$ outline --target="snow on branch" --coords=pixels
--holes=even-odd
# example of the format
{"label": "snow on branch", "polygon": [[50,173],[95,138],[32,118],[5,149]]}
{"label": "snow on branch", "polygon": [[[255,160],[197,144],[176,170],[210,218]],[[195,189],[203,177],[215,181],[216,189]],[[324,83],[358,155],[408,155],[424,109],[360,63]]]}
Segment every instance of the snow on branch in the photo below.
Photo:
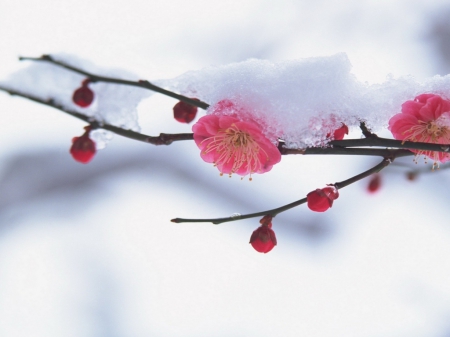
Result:
{"label": "snow on branch", "polygon": [[[450,102],[447,98],[450,91],[450,75],[433,77],[421,83],[410,77],[397,79],[389,78],[384,83],[371,85],[358,81],[351,71],[351,65],[345,53],[332,56],[275,63],[254,59],[238,63],[188,72],[176,78],[149,82],[125,71],[98,67],[86,61],[67,55],[44,55],[38,58],[21,57],[20,60],[33,62],[30,66],[13,74],[6,80],[0,82],[1,91],[52,107],[88,123],[83,134],[74,138],[70,152],[75,160],[86,164],[94,158],[98,145],[92,138],[92,131],[103,129],[125,137],[155,145],[169,145],[175,141],[193,140],[199,148],[201,158],[217,167],[221,174],[248,176],[252,181],[252,175],[266,173],[281,161],[283,155],[297,154],[306,155],[361,155],[383,157],[382,161],[372,168],[346,180],[309,192],[305,198],[271,210],[223,218],[205,219],[189,219],[175,218],[171,222],[211,222],[215,224],[262,216],[261,225],[252,235],[250,242],[257,251],[267,253],[277,244],[271,221],[278,214],[303,204],[317,212],[327,211],[339,196],[339,190],[355,182],[374,174],[370,187],[371,193],[379,189],[381,179],[378,173],[399,157],[410,156],[430,158],[434,168],[450,160]],[[175,121],[188,124],[195,119],[197,108],[205,109],[207,113],[192,126],[193,133],[146,135],[140,132],[137,111],[138,104],[155,92],[174,98],[178,101],[173,110]],[[364,138],[344,139],[351,127],[360,130]],[[396,139],[380,138],[376,132],[388,128]]]}

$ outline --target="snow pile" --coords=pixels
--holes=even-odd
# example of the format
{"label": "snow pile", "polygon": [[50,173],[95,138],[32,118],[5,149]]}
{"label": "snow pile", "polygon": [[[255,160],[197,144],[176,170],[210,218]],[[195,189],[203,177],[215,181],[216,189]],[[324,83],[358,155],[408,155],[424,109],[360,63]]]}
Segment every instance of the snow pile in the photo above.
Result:
{"label": "snow pile", "polygon": [[172,80],[163,82],[165,86],[186,96],[198,98],[212,105],[208,113],[214,112],[214,105],[221,100],[230,100],[238,106],[242,106],[244,111],[249,111],[250,116],[243,116],[243,119],[252,119],[264,127],[264,133],[270,137],[274,135],[286,141],[287,145],[292,148],[300,148],[325,144],[326,136],[344,123],[350,126],[358,126],[361,121],[365,121],[374,131],[387,127],[389,119],[401,110],[401,104],[421,93],[430,92],[450,97],[450,76],[436,76],[423,83],[419,83],[411,77],[396,79],[390,78],[382,84],[369,85],[358,81],[351,71],[351,65],[346,55],[342,53],[328,57],[321,57],[275,63],[253,59],[243,62],[188,72]]}
{"label": "snow pile", "polygon": [[[390,117],[399,112],[403,103],[421,93],[434,93],[450,98],[450,75],[433,77],[424,82],[418,82],[413,77],[389,78],[383,83],[371,85],[358,81],[351,71],[351,64],[346,55],[342,53],[333,56],[312,58],[273,63],[269,61],[252,59],[242,62],[188,72],[174,79],[155,81],[153,83],[189,97],[198,98],[211,105],[207,113],[217,112],[217,103],[225,100],[232,103],[239,118],[246,121],[251,120],[261,126],[266,136],[274,142],[279,138],[284,140],[289,148],[298,148],[326,145],[327,136],[344,123],[350,126],[358,126],[361,121],[365,121],[370,128],[376,131],[387,127]],[[82,84],[83,76],[47,62],[33,62],[29,67],[15,73],[6,81],[0,83],[24,93],[31,93],[45,99],[53,98],[59,104],[94,118],[126,129],[139,130],[137,110],[137,106],[141,100],[152,95],[151,91],[135,87],[108,83],[92,83],[88,85],[96,94],[94,103],[89,108],[81,108],[72,103],[72,94]],[[94,74],[136,81],[138,77],[125,71],[101,68],[69,55],[51,55],[56,59]]]}
{"label": "snow pile", "polygon": [[[37,62],[32,61],[29,66],[14,73],[5,81],[0,82],[0,85],[16,90],[22,93],[31,94],[45,100],[50,98],[67,109],[74,110],[100,121],[124,128],[139,131],[137,106],[141,100],[152,95],[151,91],[135,87],[101,82],[88,84],[96,96],[93,103],[88,108],[81,108],[73,103],[72,98],[74,91],[80,87],[82,82],[86,77],[50,63],[41,61]],[[95,65],[88,61],[66,54],[51,54],[53,59],[97,75],[135,81],[139,79],[136,75],[126,71],[114,69],[106,69]]]}

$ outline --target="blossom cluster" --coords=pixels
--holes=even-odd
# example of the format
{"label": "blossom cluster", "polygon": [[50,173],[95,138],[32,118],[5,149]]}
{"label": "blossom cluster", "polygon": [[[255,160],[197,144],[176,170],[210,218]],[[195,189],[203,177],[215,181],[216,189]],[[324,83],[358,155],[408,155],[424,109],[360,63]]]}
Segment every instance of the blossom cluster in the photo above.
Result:
{"label": "blossom cluster", "polygon": [[[192,127],[194,141],[200,150],[200,156],[205,162],[214,164],[221,174],[247,176],[252,180],[252,175],[265,173],[271,171],[273,167],[281,161],[281,155],[279,147],[280,137],[269,132],[266,122],[253,119],[247,108],[225,98],[209,108],[208,114],[198,119]],[[450,144],[450,100],[435,94],[426,93],[409,100],[402,104],[401,111],[389,119],[389,128],[395,139],[405,142],[420,142],[446,145]],[[257,252],[266,253],[272,250],[278,243],[272,227],[273,214],[267,214],[260,221],[261,226],[251,233],[250,244]],[[339,196],[337,185],[330,184],[325,187],[309,192],[306,197],[306,202],[309,209],[316,212],[324,212],[331,208],[334,202]],[[70,153],[77,162],[90,163],[96,152],[96,143],[89,137],[93,127],[89,125],[82,136],[73,138]],[[72,97],[73,103],[82,108],[88,108],[93,102],[96,96],[89,86],[91,80],[87,79],[82,82],[81,87],[75,90]],[[197,107],[181,101],[173,107],[174,119],[181,123],[191,123],[197,116]],[[416,154],[415,162],[420,155],[433,160],[433,168],[439,167],[439,163],[450,161],[450,154],[444,152],[410,149]],[[327,141],[341,140],[350,132],[346,124],[340,123],[339,127],[327,133]],[[367,190],[371,193],[378,191],[381,184],[381,176],[375,173],[370,181]],[[337,125],[334,119],[330,124]]]}

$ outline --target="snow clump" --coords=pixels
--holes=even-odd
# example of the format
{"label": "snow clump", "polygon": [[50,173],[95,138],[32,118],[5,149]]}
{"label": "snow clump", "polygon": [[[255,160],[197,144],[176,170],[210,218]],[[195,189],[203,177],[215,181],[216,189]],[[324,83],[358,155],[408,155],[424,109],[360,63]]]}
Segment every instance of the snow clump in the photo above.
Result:
{"label": "snow clump", "polygon": [[[229,100],[250,112],[250,116],[242,116],[243,120],[251,119],[264,127],[263,132],[268,136],[275,134],[291,148],[303,148],[311,146],[321,146],[326,144],[328,135],[344,123],[349,126],[358,126],[362,120],[374,131],[386,128],[390,118],[401,110],[402,103],[413,98],[419,94],[428,92],[450,97],[450,75],[434,77],[420,83],[410,76],[397,79],[389,78],[383,83],[370,85],[359,81],[351,72],[351,64],[346,54],[341,53],[327,57],[318,57],[274,63],[266,60],[251,59],[243,62],[214,67],[208,67],[200,70],[188,72],[174,79],[160,82],[170,89],[190,97],[196,97],[208,103],[212,107],[222,100]],[[212,113],[214,109],[209,108],[208,113]]]}

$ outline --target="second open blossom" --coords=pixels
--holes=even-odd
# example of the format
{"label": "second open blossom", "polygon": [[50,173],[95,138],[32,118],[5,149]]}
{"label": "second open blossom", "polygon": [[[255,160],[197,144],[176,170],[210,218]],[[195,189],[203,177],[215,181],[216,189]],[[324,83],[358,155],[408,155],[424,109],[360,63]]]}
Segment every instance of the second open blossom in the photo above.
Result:
{"label": "second open blossom", "polygon": [[[389,124],[389,128],[395,139],[407,141],[432,143],[441,144],[450,144],[450,101],[433,94],[423,94],[418,96],[413,100],[409,100],[402,105],[402,112],[397,114],[390,119]],[[412,149],[410,150],[418,155],[424,155],[430,158],[434,161],[433,166],[438,166],[438,162],[445,162],[450,160],[450,154],[442,152],[417,150]]]}
{"label": "second open blossom", "polygon": [[245,122],[241,121],[237,118],[229,116],[207,115],[203,117],[193,126],[194,140],[201,151],[201,158],[207,162],[215,164],[221,173],[230,174],[235,173],[242,176],[251,175],[255,173],[264,173],[270,171],[275,164],[281,161],[281,155],[277,147],[268,139],[264,135],[257,125],[250,122]]}

